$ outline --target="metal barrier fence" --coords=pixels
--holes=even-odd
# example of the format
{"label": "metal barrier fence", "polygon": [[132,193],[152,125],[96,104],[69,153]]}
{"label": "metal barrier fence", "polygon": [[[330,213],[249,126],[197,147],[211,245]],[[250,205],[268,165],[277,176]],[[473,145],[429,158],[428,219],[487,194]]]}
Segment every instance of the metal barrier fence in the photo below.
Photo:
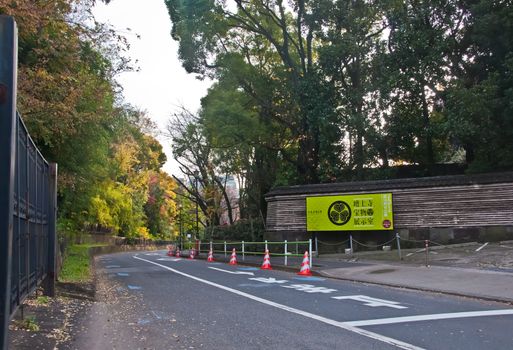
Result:
{"label": "metal barrier fence", "polygon": [[10,319],[24,299],[44,282],[44,293],[53,296],[55,290],[56,220],[56,210],[57,166],[46,162],[30,137],[21,118],[16,112],[17,46],[17,33],[16,24],[12,18],[7,16],[0,16],[0,347],[7,349],[7,333]]}
{"label": "metal barrier fence", "polygon": [[[225,259],[230,253],[231,255],[232,249],[236,249],[237,253],[241,254],[243,262],[246,255],[264,255],[266,250],[269,250],[272,256],[276,256],[283,257],[285,266],[287,266],[289,257],[303,257],[303,252],[308,251],[310,259],[310,267],[312,267],[312,240],[310,239],[306,241],[274,241],[252,242],[239,241],[233,242],[226,241],[220,242],[213,242],[215,241],[205,242],[197,241],[193,245],[200,255],[203,252],[208,253],[211,248],[213,253],[224,254]],[[176,246],[183,250],[184,247],[177,241]]]}
{"label": "metal barrier fence", "polygon": [[13,239],[12,244],[11,297],[11,313],[22,303],[26,296],[32,292],[43,282],[49,271],[55,271],[47,266],[55,261],[55,254],[50,256],[50,245],[55,243],[55,194],[56,166],[48,164],[36,147],[18,113],[16,120],[17,140],[14,183]]}

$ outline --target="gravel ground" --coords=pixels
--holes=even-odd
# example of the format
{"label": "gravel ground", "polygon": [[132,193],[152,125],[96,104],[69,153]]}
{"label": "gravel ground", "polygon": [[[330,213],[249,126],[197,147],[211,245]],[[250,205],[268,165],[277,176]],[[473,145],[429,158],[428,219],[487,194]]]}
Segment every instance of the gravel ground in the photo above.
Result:
{"label": "gravel ground", "polygon": [[28,349],[33,350],[40,349],[44,350],[53,349],[61,349],[71,338],[75,331],[75,326],[83,313],[94,303],[90,293],[94,290],[92,285],[67,285],[57,284],[57,296],[54,298],[37,297],[35,294],[28,297],[13,318],[9,327],[9,349]]}
{"label": "gravel ground", "polygon": [[[483,243],[470,243],[457,245],[439,246],[433,246],[429,248],[428,260],[430,265],[461,267],[464,268],[473,268],[497,270],[508,272],[513,272],[513,241],[490,243],[483,247]],[[424,249],[401,249],[403,259],[399,261],[398,251],[394,250],[386,252],[381,251],[356,253],[352,256],[344,255],[321,255],[321,258],[328,259],[335,259],[345,261],[373,262],[386,261],[387,263],[420,264],[425,264],[426,260],[426,253]]]}

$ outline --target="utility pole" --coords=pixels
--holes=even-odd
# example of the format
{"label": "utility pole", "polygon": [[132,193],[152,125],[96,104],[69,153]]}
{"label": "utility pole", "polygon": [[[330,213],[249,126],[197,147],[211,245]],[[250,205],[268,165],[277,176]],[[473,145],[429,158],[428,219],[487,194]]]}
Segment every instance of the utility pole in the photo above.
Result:
{"label": "utility pole", "polygon": [[198,184],[198,180],[199,172],[197,171],[194,172],[195,183],[196,203],[196,234],[195,238],[196,240],[199,236],[199,211],[198,204],[200,196],[199,197]]}
{"label": "utility pole", "polygon": [[180,202],[179,207],[179,232],[180,246],[180,250],[183,250],[183,226],[182,221],[183,223],[182,214],[182,205]]}

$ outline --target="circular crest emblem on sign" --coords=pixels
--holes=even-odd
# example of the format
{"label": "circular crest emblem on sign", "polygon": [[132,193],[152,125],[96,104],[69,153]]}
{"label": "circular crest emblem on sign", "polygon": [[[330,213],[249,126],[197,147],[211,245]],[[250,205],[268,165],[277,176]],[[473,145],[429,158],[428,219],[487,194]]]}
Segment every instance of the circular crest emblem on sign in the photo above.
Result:
{"label": "circular crest emblem on sign", "polygon": [[387,219],[385,219],[382,224],[384,228],[390,228],[391,226],[391,221]]}
{"label": "circular crest emblem on sign", "polygon": [[328,217],[331,222],[337,226],[341,226],[345,224],[350,220],[351,216],[351,210],[348,204],[342,201],[334,201],[330,206],[328,210]]}

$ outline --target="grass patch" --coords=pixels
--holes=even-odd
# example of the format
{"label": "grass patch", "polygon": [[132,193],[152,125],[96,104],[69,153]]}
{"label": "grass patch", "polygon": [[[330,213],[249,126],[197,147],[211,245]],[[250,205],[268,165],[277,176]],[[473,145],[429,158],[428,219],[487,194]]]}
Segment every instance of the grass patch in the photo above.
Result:
{"label": "grass patch", "polygon": [[91,281],[92,277],[89,252],[89,248],[95,247],[106,246],[106,244],[76,244],[68,247],[65,257],[64,257],[62,269],[59,276],[59,280],[63,282],[87,282]]}
{"label": "grass patch", "polygon": [[38,296],[36,300],[36,304],[41,305],[46,305],[48,304],[50,299],[49,298],[48,296]]}
{"label": "grass patch", "polygon": [[36,332],[40,330],[40,327],[36,321],[35,317],[33,316],[28,316],[24,318],[26,319],[20,320],[14,320],[13,322],[16,327],[20,329],[23,329],[29,331]]}

